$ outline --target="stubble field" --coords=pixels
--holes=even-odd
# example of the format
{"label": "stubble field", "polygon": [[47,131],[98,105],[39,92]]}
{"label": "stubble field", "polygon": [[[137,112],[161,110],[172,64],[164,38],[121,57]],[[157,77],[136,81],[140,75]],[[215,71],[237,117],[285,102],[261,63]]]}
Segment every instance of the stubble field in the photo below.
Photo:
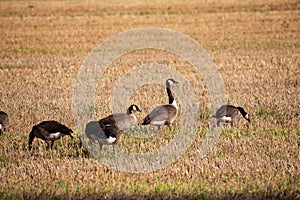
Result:
{"label": "stubble field", "polygon": [[[300,199],[300,50],[300,2],[296,0],[237,1],[233,0],[225,1],[139,1],[0,1],[1,26],[0,31],[0,110],[7,112],[10,117],[10,123],[7,131],[0,138],[0,195],[1,199],[143,199]],[[240,120],[237,126],[225,128],[212,152],[202,159],[197,153],[208,130],[210,111],[210,97],[202,77],[195,72],[192,65],[180,57],[164,51],[149,49],[131,52],[120,57],[104,71],[102,78],[99,82],[95,104],[95,111],[99,119],[111,113],[110,98],[112,90],[118,79],[135,66],[150,63],[164,64],[183,74],[192,86],[197,96],[200,109],[199,126],[195,140],[182,157],[166,168],[153,172],[139,174],[135,173],[124,173],[101,164],[89,154],[79,143],[81,132],[76,132],[74,141],[66,137],[56,142],[53,151],[46,151],[43,141],[35,140],[33,152],[27,150],[27,139],[32,126],[44,120],[54,119],[76,130],[76,126],[72,113],[72,99],[75,79],[81,65],[90,52],[106,39],[123,31],[146,27],[161,27],[176,30],[194,39],[205,48],[217,66],[225,84],[227,103],[243,106],[249,113],[252,121],[249,125],[245,120]],[[125,134],[120,139],[119,147],[134,152],[144,152],[153,151],[169,143],[174,136],[180,120],[177,120],[173,129],[165,130],[151,140],[133,138]],[[144,112],[136,114],[140,123],[153,105],[168,102],[164,87],[159,85],[148,85],[141,88],[131,96],[130,103],[137,103]]]}

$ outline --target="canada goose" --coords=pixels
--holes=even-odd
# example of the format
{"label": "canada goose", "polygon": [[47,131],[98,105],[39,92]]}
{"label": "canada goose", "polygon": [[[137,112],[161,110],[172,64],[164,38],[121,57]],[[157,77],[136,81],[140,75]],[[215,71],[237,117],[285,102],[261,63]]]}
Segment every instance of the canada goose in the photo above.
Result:
{"label": "canada goose", "polygon": [[29,135],[28,146],[29,144],[29,150],[33,149],[32,148],[32,143],[35,137],[39,138],[43,140],[47,143],[47,150],[49,147],[49,143],[47,142],[51,141],[50,149],[51,148],[52,150],[53,145],[55,140],[57,140],[66,135],[69,135],[73,140],[73,136],[70,134],[74,132],[73,131],[64,125],[56,121],[53,120],[49,121],[43,121],[40,123],[34,126],[33,127]]}
{"label": "canada goose", "polygon": [[136,111],[141,112],[140,108],[137,105],[133,104],[127,109],[127,113],[118,113],[110,115],[104,118],[99,120],[99,123],[103,125],[108,125],[108,124],[112,126],[114,125],[120,130],[126,130],[130,128],[137,123],[137,119],[135,115],[131,112],[134,111]]}
{"label": "canada goose", "polygon": [[7,114],[8,113],[6,113],[2,111],[0,111],[0,135],[5,131],[7,126],[9,122],[9,118]]}
{"label": "canada goose", "polygon": [[113,114],[101,119],[98,121],[93,121],[89,122],[86,126],[85,132],[90,141],[98,141],[100,149],[101,150],[103,145],[115,145],[117,142],[119,138],[120,134],[122,130],[126,130],[130,128],[136,124],[137,120],[136,116],[132,113],[132,111],[136,111],[141,112],[140,108],[136,105],[132,103],[127,110],[127,113],[119,113]]}
{"label": "canada goose", "polygon": [[113,145],[113,149],[114,149],[116,144],[117,144],[121,131],[122,130],[118,129],[115,125],[105,124],[107,125],[102,124],[98,121],[91,121],[86,125],[85,132],[87,137],[93,142],[98,141],[100,150],[102,150],[103,145]]}
{"label": "canada goose", "polygon": [[161,105],[154,108],[149,115],[146,116],[142,124],[142,125],[146,125],[150,124],[153,125],[158,126],[158,127],[160,131],[160,127],[164,125],[171,126],[175,119],[176,119],[178,112],[178,107],[176,103],[176,101],[173,96],[170,88],[172,84],[177,84],[178,82],[171,78],[166,80],[166,88],[169,100],[169,104]]}
{"label": "canada goose", "polygon": [[216,112],[212,117],[217,119],[217,125],[218,127],[221,122],[230,122],[231,124],[231,126],[233,126],[233,122],[238,118],[240,112],[245,119],[249,122],[250,122],[250,118],[247,112],[242,107],[238,107],[231,105],[222,105]]}

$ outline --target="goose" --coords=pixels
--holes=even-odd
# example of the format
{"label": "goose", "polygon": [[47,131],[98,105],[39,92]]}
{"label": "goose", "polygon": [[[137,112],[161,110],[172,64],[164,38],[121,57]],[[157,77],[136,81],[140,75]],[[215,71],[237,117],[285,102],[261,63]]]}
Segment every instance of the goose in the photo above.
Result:
{"label": "goose", "polygon": [[2,111],[0,111],[0,135],[5,131],[7,126],[9,122],[9,118],[7,114],[8,113],[6,113]]}
{"label": "goose", "polygon": [[104,145],[113,145],[113,149],[114,148],[118,141],[121,131],[123,131],[129,129],[137,123],[137,119],[136,116],[131,112],[134,111],[141,112],[140,108],[136,105],[132,103],[127,110],[127,113],[119,113],[113,114],[101,119],[98,121],[92,121],[87,124],[85,130],[85,132],[88,138],[93,142],[98,141],[100,149],[101,151],[103,146]]}
{"label": "goose", "polygon": [[217,119],[217,125],[218,127],[221,122],[230,122],[231,124],[231,126],[233,126],[233,122],[237,120],[239,116],[239,111],[245,119],[249,122],[250,122],[250,118],[247,112],[242,107],[238,107],[231,105],[222,105],[216,112],[212,117]]}
{"label": "goose", "polygon": [[70,136],[73,140],[73,136],[70,134],[74,132],[66,126],[56,121],[52,120],[48,121],[43,121],[40,123],[34,126],[33,127],[29,135],[28,145],[30,151],[32,148],[32,143],[35,137],[39,138],[43,140],[47,143],[47,149],[49,149],[49,143],[47,142],[51,141],[50,149],[51,148],[52,149],[55,141],[66,135]]}
{"label": "goose", "polygon": [[176,103],[176,101],[173,96],[170,88],[172,84],[178,84],[178,82],[171,78],[170,78],[166,80],[166,89],[168,96],[169,100],[169,104],[161,105],[156,107],[145,117],[143,122],[142,125],[146,125],[150,124],[156,126],[157,126],[160,131],[160,127],[164,125],[171,126],[172,124],[175,120],[177,116],[178,112],[178,107]]}
{"label": "goose", "polygon": [[99,123],[103,125],[114,125],[120,130],[125,130],[129,129],[137,123],[137,119],[133,112],[131,111],[134,111],[141,112],[140,108],[137,105],[133,104],[132,105],[131,104],[127,110],[127,113],[116,113],[108,116],[104,118],[99,120]]}
{"label": "goose", "polygon": [[113,149],[115,149],[115,145],[117,144],[121,131],[122,130],[118,129],[116,125],[106,124],[105,125],[100,123],[99,121],[89,121],[91,122],[87,123],[85,130],[86,135],[89,139],[89,140],[94,142],[98,140],[99,146],[101,152],[103,145],[113,145]]}

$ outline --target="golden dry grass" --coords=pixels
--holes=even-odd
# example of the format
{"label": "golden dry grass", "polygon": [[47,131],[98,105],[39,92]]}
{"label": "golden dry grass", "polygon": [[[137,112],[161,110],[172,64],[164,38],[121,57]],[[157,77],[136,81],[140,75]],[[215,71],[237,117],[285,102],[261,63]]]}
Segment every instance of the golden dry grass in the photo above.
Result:
{"label": "golden dry grass", "polygon": [[[298,0],[256,1],[219,0],[213,1],[137,1],[0,1],[1,38],[0,43],[0,110],[6,111],[10,117],[10,124],[7,132],[0,137],[0,199],[22,198],[29,199],[85,198],[90,199],[106,198],[111,199],[125,198],[144,199],[148,198],[229,199],[256,199],[261,198],[300,199],[300,150],[300,102],[300,56],[299,52],[300,30],[300,4]],[[78,145],[79,137],[74,141],[64,138],[56,143],[53,151],[47,152],[41,141],[34,140],[34,151],[32,155],[27,151],[27,137],[32,126],[45,119],[55,119],[75,129],[71,107],[74,80],[81,64],[89,53],[101,42],[113,35],[122,31],[143,27],[166,27],[184,33],[203,45],[215,62],[223,78],[229,103],[243,106],[250,114],[253,121],[249,127],[242,120],[239,127],[225,129],[213,151],[207,157],[200,159],[197,153],[204,135],[207,131],[209,108],[209,97],[202,79],[187,62],[169,53],[153,50],[137,51],[123,56],[116,60],[105,73],[98,85],[108,90],[98,90],[96,102],[98,118],[111,113],[107,96],[111,93],[112,85],[131,68],[140,64],[154,62],[169,65],[188,77],[196,93],[203,116],[200,123],[201,127],[192,146],[179,160],[164,169],[149,173],[140,174],[124,173],[108,168],[86,154],[85,150]],[[167,101],[164,89],[154,85],[148,88],[143,87],[132,96],[131,101],[136,102],[147,112],[153,104],[163,103]],[[154,142],[134,139],[124,134],[119,145],[129,150],[142,152],[153,149],[168,142],[172,137],[166,139],[159,135]],[[154,99],[143,98],[149,93]],[[140,121],[146,113],[137,115]]]}

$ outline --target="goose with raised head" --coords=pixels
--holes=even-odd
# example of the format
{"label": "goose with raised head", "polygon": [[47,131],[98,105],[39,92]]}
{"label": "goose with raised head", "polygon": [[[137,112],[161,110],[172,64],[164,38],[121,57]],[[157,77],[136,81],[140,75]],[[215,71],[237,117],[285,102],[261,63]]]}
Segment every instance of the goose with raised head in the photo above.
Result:
{"label": "goose with raised head", "polygon": [[[52,120],[48,121],[43,121],[40,123],[34,126],[33,127],[29,135],[28,145],[30,151],[32,148],[32,143],[35,137],[44,140],[47,144],[47,148],[48,150],[50,146],[51,150],[55,141],[66,135],[70,136],[73,140],[73,137],[71,133],[73,133],[73,131],[71,129],[64,125],[56,121]],[[51,142],[51,144],[48,143]]]}
{"label": "goose with raised head", "polygon": [[176,101],[172,93],[171,89],[171,85],[176,84],[178,84],[178,82],[171,78],[166,80],[166,89],[168,96],[169,100],[169,104],[166,104],[155,107],[144,119],[142,125],[146,125],[150,124],[158,127],[160,131],[160,127],[165,125],[170,126],[172,125],[176,118],[178,113],[178,107],[176,103]]}
{"label": "goose with raised head", "polygon": [[250,122],[250,118],[248,113],[245,111],[243,107],[238,107],[231,105],[222,105],[216,112],[212,117],[217,119],[217,126],[219,126],[221,122],[230,123],[232,127],[234,123],[238,118],[239,116],[239,112],[248,122]]}
{"label": "goose with raised head", "polygon": [[6,113],[2,111],[0,111],[0,135],[5,131],[7,126],[9,122],[9,118],[7,114],[8,113]]}
{"label": "goose with raised head", "polygon": [[99,120],[99,123],[103,125],[108,125],[115,126],[120,130],[125,130],[129,129],[137,123],[137,119],[133,111],[141,112],[140,108],[137,105],[133,104],[132,105],[131,104],[127,110],[127,113],[118,113],[112,114],[106,117]]}

